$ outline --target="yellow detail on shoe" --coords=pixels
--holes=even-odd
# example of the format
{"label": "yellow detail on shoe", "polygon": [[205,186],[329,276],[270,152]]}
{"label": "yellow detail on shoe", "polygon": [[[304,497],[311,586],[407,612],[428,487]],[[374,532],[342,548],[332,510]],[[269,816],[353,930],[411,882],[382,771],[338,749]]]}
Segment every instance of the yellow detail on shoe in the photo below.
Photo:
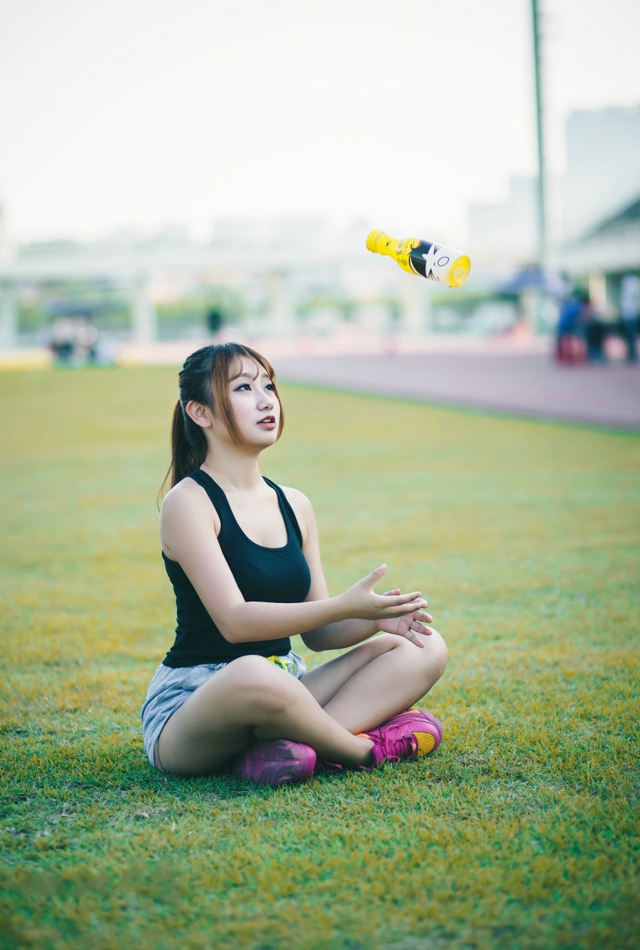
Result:
{"label": "yellow detail on shoe", "polygon": [[417,741],[418,747],[417,756],[418,758],[429,754],[434,748],[436,741],[435,737],[429,732],[414,732],[413,734]]}

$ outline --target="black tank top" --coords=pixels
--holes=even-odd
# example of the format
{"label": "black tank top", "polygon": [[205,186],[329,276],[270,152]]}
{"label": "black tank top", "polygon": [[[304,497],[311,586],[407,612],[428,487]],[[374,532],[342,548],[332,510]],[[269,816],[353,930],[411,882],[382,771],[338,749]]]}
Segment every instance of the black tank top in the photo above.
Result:
{"label": "black tank top", "polygon": [[[302,550],[302,537],[296,517],[281,488],[265,477],[265,482],[275,491],[287,532],[287,543],[281,548],[264,547],[250,540],[237,523],[224,492],[208,474],[199,469],[188,475],[205,489],[220,518],[221,528],[218,539],[222,551],[245,601],[291,603],[304,601],[310,589],[310,572]],[[175,642],[162,664],[173,668],[228,661],[247,654],[270,655],[285,655],[291,649],[289,637],[234,644],[225,639],[211,618],[187,576],[178,562],[169,559],[162,553],[164,564],[176,596],[177,622]]]}

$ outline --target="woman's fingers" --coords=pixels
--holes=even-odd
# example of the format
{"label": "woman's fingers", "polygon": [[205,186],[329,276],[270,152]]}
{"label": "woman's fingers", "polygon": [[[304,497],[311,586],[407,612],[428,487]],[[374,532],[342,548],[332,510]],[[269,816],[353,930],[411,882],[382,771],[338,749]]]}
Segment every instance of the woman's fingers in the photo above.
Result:
{"label": "woman's fingers", "polygon": [[433,628],[425,624],[424,624],[420,626],[420,630],[419,632],[423,634],[428,636],[432,634],[435,630]]}
{"label": "woman's fingers", "polygon": [[423,609],[426,605],[426,601],[420,600],[407,602],[398,601],[391,605],[380,604],[381,614],[387,617],[396,617],[405,616],[414,612]]}
{"label": "woman's fingers", "polygon": [[414,619],[422,624],[427,623],[433,623],[433,616],[424,610],[416,611],[416,615]]}
{"label": "woman's fingers", "polygon": [[363,578],[363,582],[368,586],[372,587],[385,574],[388,566],[384,563],[370,573],[367,577]]}
{"label": "woman's fingers", "polygon": [[417,632],[410,628],[404,636],[411,642],[420,648],[424,648],[424,644],[420,638]]}
{"label": "woman's fingers", "polygon": [[[423,597],[421,592],[411,592],[411,593],[388,595],[378,595],[381,599],[381,606],[384,608],[395,606],[404,606],[411,607],[415,610],[424,610],[427,606],[427,602]],[[386,603],[382,601],[383,597]]]}
{"label": "woman's fingers", "polygon": [[[419,590],[402,594],[400,587],[392,589],[379,596],[373,589],[374,585],[383,577],[387,570],[387,564],[382,564],[354,586],[353,591],[359,588],[360,592],[368,591],[367,597],[373,596],[375,609],[379,610],[381,618],[397,618],[404,617],[410,614],[415,614],[414,620],[423,623],[432,622],[433,617],[425,611],[428,604]],[[416,632],[416,626],[411,627]]]}

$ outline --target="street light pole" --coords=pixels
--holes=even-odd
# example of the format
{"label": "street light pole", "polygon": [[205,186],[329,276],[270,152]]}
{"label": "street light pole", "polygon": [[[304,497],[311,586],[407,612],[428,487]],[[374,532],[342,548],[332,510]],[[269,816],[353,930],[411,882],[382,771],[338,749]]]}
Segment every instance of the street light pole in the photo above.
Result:
{"label": "street light pole", "polygon": [[545,170],[545,162],[542,91],[541,84],[539,6],[537,0],[531,0],[535,94],[537,145],[537,160],[538,166],[536,196],[537,224],[537,250],[538,266],[543,279],[546,272],[547,262],[546,205]]}

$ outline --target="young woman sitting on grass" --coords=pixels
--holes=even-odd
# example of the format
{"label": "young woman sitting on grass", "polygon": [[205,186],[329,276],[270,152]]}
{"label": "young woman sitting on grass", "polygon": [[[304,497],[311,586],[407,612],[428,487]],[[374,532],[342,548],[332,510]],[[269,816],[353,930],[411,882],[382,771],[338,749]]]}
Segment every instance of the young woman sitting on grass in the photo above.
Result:
{"label": "young woman sitting on grass", "polygon": [[[146,752],[155,768],[184,777],[227,772],[271,786],[341,769],[371,769],[385,763],[420,757],[436,749],[442,737],[441,724],[430,713],[408,708],[433,687],[446,667],[447,651],[419,592],[376,594],[372,587],[384,578],[384,564],[339,595],[330,598],[322,569],[316,524],[311,503],[299,490],[280,487],[260,474],[260,453],[276,442],[282,432],[283,414],[272,367],[266,359],[247,346],[231,343],[203,347],[188,358],[179,376],[179,399],[173,416],[171,485],[161,507],[160,531],[164,563],[177,599],[176,641],[153,676],[142,712]],[[303,659],[291,650],[291,636],[300,634],[308,650],[319,651],[352,648],[306,673]]]}

